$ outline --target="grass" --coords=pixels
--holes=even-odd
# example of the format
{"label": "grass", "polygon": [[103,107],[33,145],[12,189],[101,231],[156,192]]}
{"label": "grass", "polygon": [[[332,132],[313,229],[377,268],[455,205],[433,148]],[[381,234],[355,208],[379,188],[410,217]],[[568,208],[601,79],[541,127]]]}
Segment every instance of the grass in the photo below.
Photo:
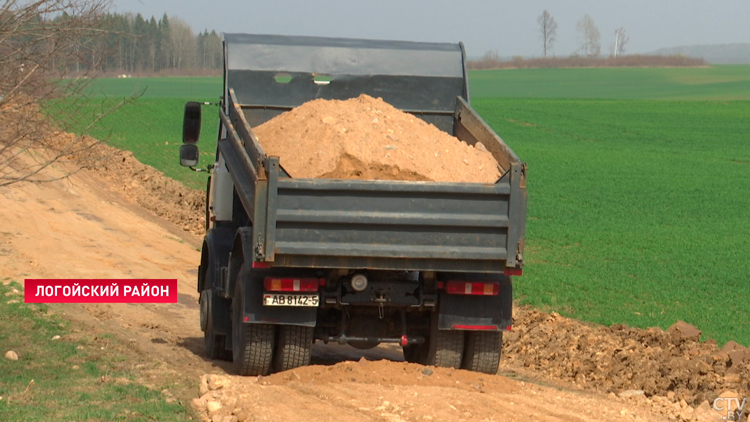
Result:
{"label": "grass", "polygon": [[[20,284],[12,283],[8,286],[0,285],[0,333],[1,353],[12,350],[20,356],[18,361],[0,358],[0,417],[3,422],[52,421],[186,421],[190,419],[186,409],[177,403],[168,403],[160,392],[146,388],[134,380],[135,375],[127,370],[127,362],[108,346],[116,340],[75,334],[69,323],[49,313],[47,307],[23,303],[23,296],[4,296],[14,288],[21,290]],[[9,303],[14,298],[20,303]],[[61,337],[52,341],[53,336]]]}
{"label": "grass", "polygon": [[[742,304],[750,289],[742,277],[750,272],[750,225],[746,216],[750,205],[750,123],[750,66],[717,66],[705,68],[545,69],[471,71],[470,78],[473,106],[529,165],[529,218],[527,230],[527,266],[524,276],[516,279],[516,294],[524,302],[573,317],[606,324],[625,323],[639,327],[668,326],[680,319],[696,325],[704,331],[704,337],[724,342],[731,339],[750,346],[750,310]],[[110,135],[112,144],[133,151],[136,157],[195,188],[205,187],[205,175],[190,172],[178,166],[177,153],[181,136],[182,102],[192,99],[211,101],[222,88],[219,78],[104,79],[94,83],[102,96],[128,95],[137,87],[149,86],[140,100],[104,119],[93,135]],[[215,110],[205,107],[201,147],[205,166],[213,155],[217,120]]]}
{"label": "grass", "polygon": [[750,272],[750,222],[747,218],[750,201],[750,143],[747,138],[750,102],[685,102],[506,99],[475,99],[474,107],[529,165],[529,194],[527,240],[528,264],[524,276],[516,279],[516,293],[526,303],[578,318],[606,324],[623,323],[641,327],[654,326],[666,327],[682,319],[703,329],[704,338],[750,343],[750,312],[741,298],[750,297],[750,288],[745,275]]}
{"label": "grass", "polygon": [[121,98],[136,94],[140,95],[142,99],[153,98],[179,98],[185,100],[218,101],[222,94],[223,78],[215,77],[153,77],[151,78],[103,78],[94,80],[87,90],[87,94],[94,97]]}
{"label": "grass", "polygon": [[[116,111],[103,117],[87,134],[119,148],[131,151],[138,160],[145,164],[155,167],[170,177],[181,182],[194,189],[205,189],[207,174],[192,171],[179,165],[179,148],[181,144],[184,105],[187,101],[218,102],[222,92],[222,79],[215,77],[155,77],[151,78],[103,78],[95,80],[85,88],[89,99],[80,106],[85,117],[71,128],[79,131],[104,112],[111,109],[122,99],[133,96],[137,98]],[[201,154],[201,166],[212,163],[215,153],[219,119],[216,106],[208,105],[203,107],[203,119],[200,144]],[[47,112],[54,116],[54,109]]]}
{"label": "grass", "polygon": [[[181,98],[147,98],[126,105],[120,110],[102,119],[97,127],[92,130],[91,135],[100,139],[108,139],[110,144],[119,148],[132,151],[137,159],[143,163],[157,168],[173,179],[178,180],[195,189],[205,189],[207,174],[192,171],[179,165],[179,149],[182,142],[182,128],[184,107],[186,100]],[[201,151],[200,167],[214,162],[218,127],[218,106],[203,106],[201,136],[199,143]],[[204,99],[193,98],[200,101]]]}
{"label": "grass", "polygon": [[[131,151],[139,161],[158,169],[170,177],[181,182],[194,189],[205,189],[207,173],[199,173],[180,166],[179,159],[179,149],[182,144],[182,133],[183,115],[186,98],[164,98],[142,97],[103,117],[87,133],[95,138],[104,140],[109,144],[119,148]],[[203,107],[200,145],[200,167],[214,162],[218,127],[218,113],[217,106],[209,105]],[[112,109],[120,100],[113,98],[94,101],[82,106],[82,113],[88,116],[73,128],[82,128],[104,111]],[[54,116],[54,109],[47,112]],[[192,100],[205,101],[201,97]]]}

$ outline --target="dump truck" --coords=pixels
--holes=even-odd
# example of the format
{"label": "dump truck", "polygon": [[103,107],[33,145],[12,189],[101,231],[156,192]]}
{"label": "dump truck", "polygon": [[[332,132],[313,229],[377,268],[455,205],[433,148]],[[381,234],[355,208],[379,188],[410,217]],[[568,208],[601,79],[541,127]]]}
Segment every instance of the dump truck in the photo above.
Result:
{"label": "dump truck", "polygon": [[[405,361],[491,373],[497,372],[503,332],[512,328],[512,276],[522,275],[526,213],[526,165],[470,106],[466,56],[463,44],[371,40],[248,34],[224,34],[224,89],[218,106],[220,119],[215,160],[210,164],[205,212],[206,225],[197,280],[205,352],[210,358],[232,360],[238,375],[262,375],[310,364],[313,342],[336,343],[366,350],[387,342],[402,346]],[[363,94],[378,97],[473,146],[481,142],[503,169],[496,183],[459,183],[374,180],[311,179],[289,177],[278,157],[265,154],[252,128],[313,99],[349,99]],[[202,103],[190,102],[185,107],[180,164],[197,171]]]}

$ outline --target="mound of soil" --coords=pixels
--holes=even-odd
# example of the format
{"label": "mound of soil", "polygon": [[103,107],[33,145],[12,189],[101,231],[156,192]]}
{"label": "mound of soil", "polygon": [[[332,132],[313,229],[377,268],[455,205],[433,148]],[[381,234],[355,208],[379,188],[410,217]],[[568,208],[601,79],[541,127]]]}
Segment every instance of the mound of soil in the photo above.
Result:
{"label": "mound of soil", "polygon": [[642,390],[644,397],[669,396],[675,401],[683,400],[694,407],[706,401],[711,402],[726,390],[735,391],[741,397],[750,397],[750,349],[730,341],[720,351],[715,341],[700,342],[700,331],[684,322],[677,322],[665,332],[659,328],[639,329],[623,325],[603,326],[583,323],[554,313],[550,314],[526,307],[518,307],[515,311],[513,331],[505,334],[502,366],[506,368],[525,368],[542,373],[548,377],[572,382],[583,388],[604,392],[620,393],[630,390]]}
{"label": "mound of soil", "polygon": [[255,128],[255,132],[266,154],[280,157],[280,164],[293,178],[337,178],[348,179],[494,183],[502,173],[492,155],[481,147],[474,148],[416,117],[395,108],[382,100],[365,95],[345,101],[331,100],[316,100],[306,103]]}
{"label": "mound of soil", "polygon": [[107,181],[108,185],[133,200],[141,206],[170,221],[187,231],[197,235],[202,235],[205,231],[205,192],[189,188],[150,166],[144,164],[137,160],[131,152],[119,150],[103,144],[97,146],[100,153],[110,159],[95,162],[92,167],[100,177]]}

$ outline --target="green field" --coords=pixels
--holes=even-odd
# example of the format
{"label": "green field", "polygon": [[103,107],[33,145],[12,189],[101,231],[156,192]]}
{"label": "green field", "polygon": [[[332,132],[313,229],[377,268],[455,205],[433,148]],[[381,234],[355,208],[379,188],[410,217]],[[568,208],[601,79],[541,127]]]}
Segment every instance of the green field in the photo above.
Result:
{"label": "green field", "polygon": [[[470,73],[472,104],[487,121],[529,165],[529,218],[527,232],[527,265],[524,276],[516,279],[516,296],[526,303],[581,319],[607,324],[622,323],[640,327],[668,326],[680,319],[695,324],[704,331],[704,338],[714,338],[721,342],[733,339],[750,346],[750,310],[746,305],[750,284],[744,281],[750,270],[750,100],[750,66],[719,66],[689,69],[554,69],[479,71]],[[205,177],[180,168],[177,162],[183,102],[189,99],[212,101],[222,88],[218,78],[157,78],[96,81],[101,96],[114,97],[128,94],[147,85],[143,98],[103,120],[95,135],[111,134],[112,144],[134,151],[137,158],[194,187],[204,187]],[[206,106],[201,144],[207,163],[214,151],[216,111]]]}
{"label": "green field", "polygon": [[475,71],[470,73],[470,91],[473,98],[556,98],[579,99],[637,99],[660,100],[750,100],[750,66],[736,65],[724,65],[704,68],[587,68],[565,69],[514,69]]}
{"label": "green field", "polygon": [[87,87],[86,92],[89,96],[98,97],[123,98],[132,95],[138,95],[142,98],[162,98],[199,99],[203,101],[218,101],[221,95],[222,87],[222,79],[218,77],[153,77],[151,78],[106,78],[95,80]]}
{"label": "green field", "polygon": [[[195,189],[206,188],[206,173],[193,172],[179,165],[179,147],[182,143],[182,133],[183,115],[186,98],[156,98],[144,96],[103,117],[89,133],[94,137],[122,149],[130,150],[138,160],[160,170],[170,177],[180,181]],[[218,129],[218,106],[204,106],[202,115],[203,119],[199,146],[201,151],[200,166],[212,163],[214,159]],[[85,107],[84,112],[92,117],[111,108],[117,103],[117,99],[106,99],[101,102],[95,102]],[[191,100],[210,101],[205,97],[201,98],[187,97]]]}
{"label": "green field", "polygon": [[516,293],[527,303],[586,320],[608,324],[620,322],[642,327],[655,325],[666,327],[681,319],[699,326],[707,337],[723,342],[731,339],[750,344],[750,311],[744,298],[750,297],[750,285],[746,282],[750,267],[750,147],[748,135],[750,102],[684,102],[505,99],[475,99],[474,106],[528,163],[529,217],[527,232],[528,263],[524,276],[516,279]]}

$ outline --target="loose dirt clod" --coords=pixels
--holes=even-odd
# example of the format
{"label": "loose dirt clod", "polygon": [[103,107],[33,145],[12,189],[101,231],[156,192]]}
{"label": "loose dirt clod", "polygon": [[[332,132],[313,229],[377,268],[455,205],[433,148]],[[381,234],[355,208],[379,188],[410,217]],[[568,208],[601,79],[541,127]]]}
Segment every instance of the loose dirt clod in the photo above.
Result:
{"label": "loose dirt clod", "polygon": [[667,332],[675,336],[679,339],[686,339],[696,341],[700,341],[700,337],[702,333],[698,328],[694,326],[683,321],[678,321],[668,328]]}
{"label": "loose dirt clod", "polygon": [[494,183],[500,176],[497,163],[484,146],[474,148],[416,117],[397,109],[384,101],[363,94],[357,98],[344,101],[320,99],[308,102],[253,129],[267,155],[280,157],[280,164],[293,178],[337,178],[348,179]]}
{"label": "loose dirt clod", "polygon": [[5,296],[14,296],[19,295],[21,294],[19,290],[15,288],[12,288],[11,290],[5,293]]}
{"label": "loose dirt clod", "polygon": [[211,417],[222,408],[222,404],[216,401],[210,401],[206,404],[206,408],[209,416]]}

